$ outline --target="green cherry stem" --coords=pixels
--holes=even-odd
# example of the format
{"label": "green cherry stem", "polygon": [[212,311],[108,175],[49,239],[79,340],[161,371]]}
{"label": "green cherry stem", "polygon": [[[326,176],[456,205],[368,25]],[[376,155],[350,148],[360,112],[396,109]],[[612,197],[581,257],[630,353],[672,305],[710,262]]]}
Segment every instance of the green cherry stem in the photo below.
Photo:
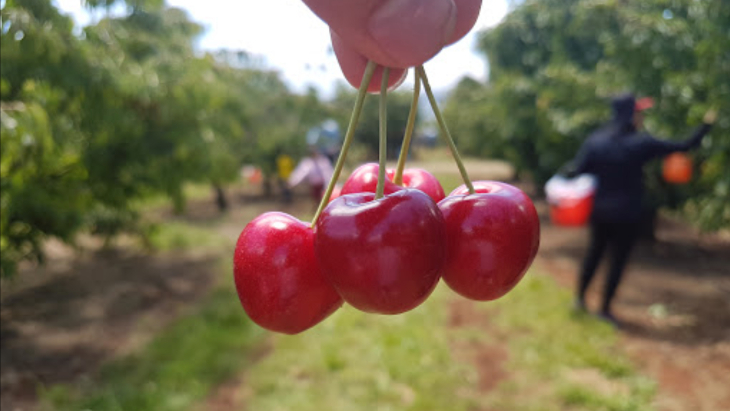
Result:
{"label": "green cherry stem", "polygon": [[468,189],[470,194],[474,194],[475,192],[473,185],[467,174],[465,167],[450,133],[443,118],[431,89],[423,66],[417,66],[416,71],[421,78],[426,93],[441,130],[441,134],[443,135],[447,142],[464,182]]}
{"label": "green cherry stem", "polygon": [[362,109],[364,100],[367,94],[367,89],[377,65],[374,61],[369,61],[365,69],[361,83],[345,137],[343,143],[339,157],[334,168],[332,177],[312,221],[311,225],[313,228],[329,200],[343,168],[348,151],[353,139],[355,131]]}
{"label": "green cherry stem", "polygon": [[393,181],[397,185],[402,185],[402,178],[405,165],[408,155],[414,129],[416,116],[418,109],[418,102],[420,95],[420,87],[421,85],[419,72],[415,69],[414,74],[415,78],[414,83],[415,83],[412,102],[401,149]]}
{"label": "green cherry stem", "polygon": [[379,165],[378,180],[376,189],[375,200],[384,197],[384,186],[386,174],[387,140],[387,94],[389,71],[389,67],[383,67],[382,79],[380,92],[379,117]]}

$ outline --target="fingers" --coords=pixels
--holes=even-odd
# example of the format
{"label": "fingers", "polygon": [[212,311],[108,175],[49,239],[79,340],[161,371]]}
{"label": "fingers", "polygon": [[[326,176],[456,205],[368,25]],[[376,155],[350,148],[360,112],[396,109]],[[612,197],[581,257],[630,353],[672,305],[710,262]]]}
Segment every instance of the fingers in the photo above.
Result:
{"label": "fingers", "polygon": [[392,67],[406,68],[421,64],[435,55],[452,39],[457,19],[456,6],[453,0],[303,0],[308,6],[347,44],[359,53],[381,65]]}
{"label": "fingers", "polygon": [[[388,0],[370,17],[367,29],[374,42],[373,46],[377,51],[382,53],[387,60],[381,64],[393,67],[406,68],[421,64],[436,55],[450,39],[454,30],[456,22],[456,7],[452,0]],[[363,54],[368,55],[367,49]]]}
{"label": "fingers", "polygon": [[472,29],[476,22],[480,12],[482,0],[453,0],[457,9],[457,13],[454,31],[453,32],[448,42],[448,45],[455,43],[462,38]]}
{"label": "fingers", "polygon": [[[346,78],[350,84],[357,88],[368,59],[381,65],[401,69],[391,71],[389,84],[393,89],[404,80],[406,73],[403,69],[420,65],[433,57],[445,46],[459,40],[472,29],[479,15],[482,0],[303,0],[312,10],[330,26],[334,50]],[[381,76],[378,68],[369,87],[370,92],[378,91]]]}
{"label": "fingers", "polygon": [[[332,32],[332,42],[334,51],[346,80],[355,88],[359,88],[368,60],[368,59],[345,44],[336,33]],[[407,69],[391,69],[389,76],[389,89],[393,89],[399,86],[405,80],[407,73]],[[382,66],[378,66],[368,87],[368,92],[379,92],[382,78]]]}

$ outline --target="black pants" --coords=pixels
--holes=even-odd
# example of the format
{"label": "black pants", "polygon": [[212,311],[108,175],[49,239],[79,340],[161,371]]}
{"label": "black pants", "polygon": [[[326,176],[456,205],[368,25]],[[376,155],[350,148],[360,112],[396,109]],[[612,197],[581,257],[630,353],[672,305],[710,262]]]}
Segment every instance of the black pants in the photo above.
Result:
{"label": "black pants", "polygon": [[583,264],[578,287],[578,295],[579,301],[583,302],[586,291],[595,275],[597,268],[606,248],[611,248],[611,257],[610,266],[603,293],[603,302],[601,308],[603,312],[610,312],[611,303],[619,285],[632,248],[636,240],[638,232],[638,223],[607,223],[593,221],[590,228],[591,236],[589,249]]}

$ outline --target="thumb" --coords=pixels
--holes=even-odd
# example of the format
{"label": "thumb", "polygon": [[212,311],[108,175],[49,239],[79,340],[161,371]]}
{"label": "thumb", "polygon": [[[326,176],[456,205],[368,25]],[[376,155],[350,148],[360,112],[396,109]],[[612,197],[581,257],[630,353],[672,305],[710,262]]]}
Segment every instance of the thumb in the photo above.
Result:
{"label": "thumb", "polygon": [[303,0],[309,7],[330,26],[331,30],[351,49],[383,66],[405,68],[420,65],[434,56],[447,44],[452,41],[457,21],[457,8],[453,0]]}

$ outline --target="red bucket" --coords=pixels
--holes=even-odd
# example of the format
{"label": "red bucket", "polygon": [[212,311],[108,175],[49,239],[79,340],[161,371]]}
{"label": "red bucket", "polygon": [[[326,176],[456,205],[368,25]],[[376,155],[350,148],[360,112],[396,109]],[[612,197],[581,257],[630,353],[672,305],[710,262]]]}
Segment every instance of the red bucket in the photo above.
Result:
{"label": "red bucket", "polygon": [[590,217],[593,205],[593,195],[576,199],[568,198],[560,200],[555,204],[550,204],[550,219],[554,224],[564,226],[581,226],[586,225]]}
{"label": "red bucket", "polygon": [[555,176],[547,182],[545,189],[549,205],[549,213],[552,223],[558,225],[571,227],[582,226],[588,223],[593,209],[594,196],[596,184],[596,180],[593,176],[587,175],[582,175],[572,179],[567,179],[560,176]]}

